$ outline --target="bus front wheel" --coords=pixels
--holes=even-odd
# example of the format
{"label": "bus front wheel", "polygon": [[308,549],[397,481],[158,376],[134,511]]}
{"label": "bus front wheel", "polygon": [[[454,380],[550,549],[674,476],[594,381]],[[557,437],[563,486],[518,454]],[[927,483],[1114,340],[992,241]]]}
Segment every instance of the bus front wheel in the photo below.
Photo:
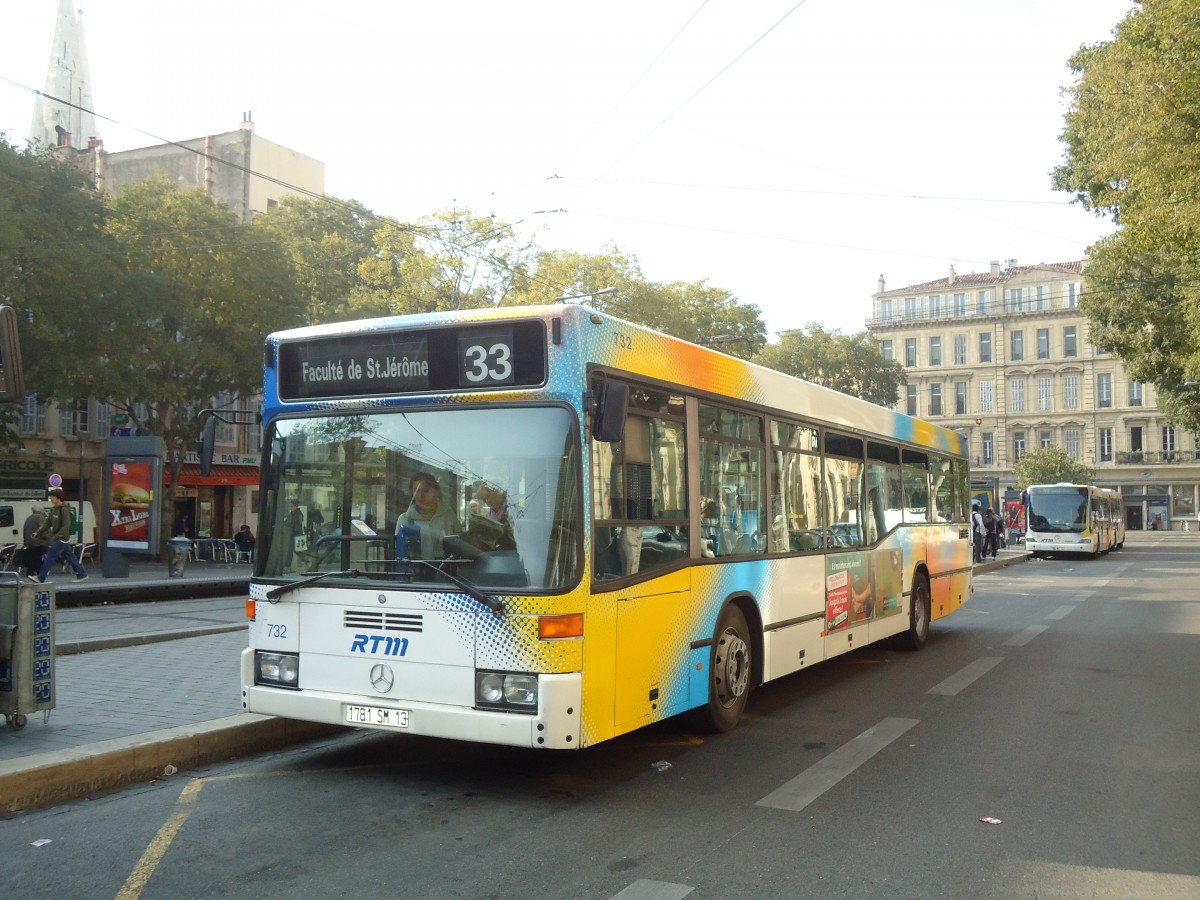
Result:
{"label": "bus front wheel", "polygon": [[745,616],[735,604],[727,605],[718,620],[711,657],[709,681],[709,697],[707,705],[702,710],[702,722],[708,729],[718,732],[726,732],[735,727],[745,708],[750,688],[752,665],[752,648]]}
{"label": "bus front wheel", "polygon": [[915,577],[912,592],[912,603],[910,613],[910,625],[908,630],[900,635],[902,646],[907,649],[916,651],[921,649],[925,644],[929,635],[930,621],[931,599],[928,579],[925,575],[921,574]]}

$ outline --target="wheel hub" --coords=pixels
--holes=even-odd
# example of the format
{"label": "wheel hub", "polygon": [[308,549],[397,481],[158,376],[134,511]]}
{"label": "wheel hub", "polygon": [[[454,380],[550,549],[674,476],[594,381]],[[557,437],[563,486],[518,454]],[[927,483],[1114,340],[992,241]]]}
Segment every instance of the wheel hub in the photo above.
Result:
{"label": "wheel hub", "polygon": [[736,699],[745,693],[749,680],[749,648],[745,641],[734,632],[727,632],[722,638],[723,646],[718,673],[720,680],[718,691],[721,697],[728,700]]}

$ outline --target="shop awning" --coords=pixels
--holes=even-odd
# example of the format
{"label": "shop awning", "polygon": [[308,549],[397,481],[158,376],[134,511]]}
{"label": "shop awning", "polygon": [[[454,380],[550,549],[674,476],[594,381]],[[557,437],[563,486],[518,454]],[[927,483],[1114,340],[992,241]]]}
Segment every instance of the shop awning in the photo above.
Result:
{"label": "shop awning", "polygon": [[[199,464],[183,463],[180,476],[180,484],[190,486],[256,486],[259,482],[259,470],[256,466],[236,465],[213,465],[211,472],[207,477],[202,475]],[[171,483],[170,466],[164,468],[164,483]]]}

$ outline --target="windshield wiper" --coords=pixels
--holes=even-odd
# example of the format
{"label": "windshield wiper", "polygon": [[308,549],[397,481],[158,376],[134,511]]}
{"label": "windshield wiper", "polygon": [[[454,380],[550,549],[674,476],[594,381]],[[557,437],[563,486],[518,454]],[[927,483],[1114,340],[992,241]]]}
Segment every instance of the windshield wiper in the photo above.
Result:
{"label": "windshield wiper", "polygon": [[349,570],[324,572],[274,588],[266,593],[266,599],[272,603],[277,602],[279,598],[288,593],[330,576],[355,577],[361,577],[367,574],[355,569]]}
{"label": "windshield wiper", "polygon": [[[431,561],[422,559],[410,559],[409,564],[424,565],[441,575],[461,589],[465,593],[498,616],[506,615],[506,609],[503,603],[495,597],[485,593],[459,577]],[[470,560],[462,560],[454,558],[450,558],[443,560],[439,560],[440,563],[448,563],[473,562]]]}

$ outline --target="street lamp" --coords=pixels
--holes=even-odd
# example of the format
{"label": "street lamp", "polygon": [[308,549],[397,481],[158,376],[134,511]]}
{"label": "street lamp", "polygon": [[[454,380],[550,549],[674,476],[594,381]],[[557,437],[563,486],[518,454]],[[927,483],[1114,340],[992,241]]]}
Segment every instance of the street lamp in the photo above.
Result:
{"label": "street lamp", "polygon": [[82,549],[86,542],[85,537],[84,498],[84,461],[85,435],[80,429],[80,403],[76,400],[74,422],[74,433],[79,444],[78,495],[77,499],[78,511],[80,558],[82,563]]}

